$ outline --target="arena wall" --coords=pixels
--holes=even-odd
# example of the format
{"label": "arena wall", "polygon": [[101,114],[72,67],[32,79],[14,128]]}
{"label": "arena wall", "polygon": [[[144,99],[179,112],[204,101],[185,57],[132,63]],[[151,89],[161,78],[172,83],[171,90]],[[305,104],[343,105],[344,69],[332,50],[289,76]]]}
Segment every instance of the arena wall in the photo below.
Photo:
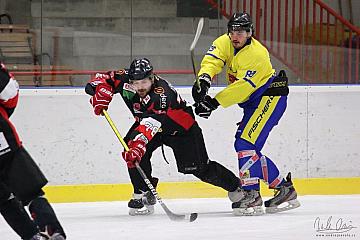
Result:
{"label": "arena wall", "polygon": [[[104,117],[94,115],[87,95],[82,88],[50,89],[36,89],[21,89],[19,105],[11,118],[15,125],[24,145],[49,179],[49,184],[46,190],[49,198],[55,202],[118,200],[127,199],[132,191],[125,163],[121,157],[122,147]],[[291,170],[297,188],[300,194],[360,194],[360,170],[358,162],[360,151],[360,126],[359,122],[360,110],[357,106],[360,101],[360,87],[353,85],[329,85],[325,86],[291,86],[287,111],[277,127],[272,132],[262,152],[276,162],[284,175]],[[233,147],[236,124],[242,118],[242,110],[236,106],[225,109],[221,108],[213,113],[209,120],[197,118],[202,128],[210,158],[221,163],[237,173],[237,157]],[[222,190],[200,182],[192,176],[178,173],[171,149],[165,146],[165,154],[170,164],[165,163],[160,148],[153,154],[153,174],[160,178],[161,183],[158,189],[163,198],[205,197],[222,197],[227,194]],[[115,95],[108,112],[124,136],[134,120],[120,97]],[[182,97],[192,103],[191,88],[177,88]],[[211,94],[218,92],[222,88],[211,88]],[[264,186],[263,190],[265,195],[271,194]]]}

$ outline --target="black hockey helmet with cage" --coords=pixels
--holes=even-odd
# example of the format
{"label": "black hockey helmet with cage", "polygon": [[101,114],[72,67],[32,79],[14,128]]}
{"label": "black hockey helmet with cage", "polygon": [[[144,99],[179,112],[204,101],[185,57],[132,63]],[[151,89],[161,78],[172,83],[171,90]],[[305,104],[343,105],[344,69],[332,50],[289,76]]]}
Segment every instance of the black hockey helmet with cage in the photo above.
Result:
{"label": "black hockey helmet with cage", "polygon": [[254,30],[253,23],[252,24],[251,18],[249,14],[245,12],[241,13],[234,13],[231,18],[230,18],[227,26],[228,28],[228,33],[230,33],[230,31],[240,31],[244,30],[247,32],[252,32],[253,34]]}
{"label": "black hockey helmet with cage", "polygon": [[134,59],[131,64],[129,69],[128,73],[130,80],[141,80],[147,78],[151,78],[153,74],[153,68],[150,62],[147,58],[141,58],[139,59]]}

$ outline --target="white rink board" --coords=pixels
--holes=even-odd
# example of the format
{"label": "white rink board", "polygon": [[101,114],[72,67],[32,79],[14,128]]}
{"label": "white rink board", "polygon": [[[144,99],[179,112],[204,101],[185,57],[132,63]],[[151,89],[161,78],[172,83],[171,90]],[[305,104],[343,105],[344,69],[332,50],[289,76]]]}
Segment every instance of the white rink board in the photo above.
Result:
{"label": "white rink board", "polygon": [[[125,164],[121,157],[122,148],[104,117],[95,116],[89,103],[89,96],[85,94],[83,88],[71,88],[69,89],[21,89],[19,105],[11,118],[25,146],[48,177],[52,185],[111,183],[128,183],[129,179]],[[293,178],[320,177],[351,177],[360,176],[360,170],[358,166],[360,143],[360,126],[359,122],[360,114],[360,86],[342,86],[291,86],[287,110],[279,125],[273,130],[262,152],[273,159],[278,165],[282,172],[293,171]],[[198,119],[203,131],[210,158],[220,162],[237,173],[237,159],[233,147],[236,123],[240,121],[242,116],[242,110],[236,106],[225,109],[220,107],[213,113],[209,120]],[[162,182],[171,181],[194,181],[194,177],[177,173],[175,161],[170,148],[165,148],[170,165],[165,164],[159,148],[153,155],[153,166],[154,176],[159,176]],[[124,137],[133,121],[132,117],[118,94],[110,105],[109,113]],[[191,88],[178,88],[182,97],[192,103]],[[211,95],[217,92],[222,88],[211,88]]]}

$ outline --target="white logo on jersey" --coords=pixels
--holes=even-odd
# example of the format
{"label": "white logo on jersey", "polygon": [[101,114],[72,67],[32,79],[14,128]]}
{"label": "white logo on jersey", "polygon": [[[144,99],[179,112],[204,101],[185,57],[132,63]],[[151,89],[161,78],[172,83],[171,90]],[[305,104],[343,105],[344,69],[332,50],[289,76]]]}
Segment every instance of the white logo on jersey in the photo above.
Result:
{"label": "white logo on jersey", "polygon": [[11,150],[5,137],[3,132],[0,132],[0,155],[2,155],[10,151]]}
{"label": "white logo on jersey", "polygon": [[151,99],[149,95],[147,95],[143,100],[142,98],[142,102],[145,104],[147,104],[150,100]]}
{"label": "white logo on jersey", "polygon": [[162,109],[166,108],[167,102],[167,96],[163,93],[161,94],[160,95],[160,106]]}
{"label": "white logo on jersey", "polygon": [[213,45],[209,48],[208,52],[211,52],[215,50],[217,48],[215,47],[217,46]]}
{"label": "white logo on jersey", "polygon": [[151,136],[153,136],[158,132],[160,127],[161,127],[161,122],[160,122],[153,118],[149,117],[150,118],[145,118],[141,120],[140,125],[144,125],[147,132],[150,132]]}
{"label": "white logo on jersey", "polygon": [[124,84],[124,89],[131,92],[136,93],[136,92],[133,88],[131,84],[125,83]]}

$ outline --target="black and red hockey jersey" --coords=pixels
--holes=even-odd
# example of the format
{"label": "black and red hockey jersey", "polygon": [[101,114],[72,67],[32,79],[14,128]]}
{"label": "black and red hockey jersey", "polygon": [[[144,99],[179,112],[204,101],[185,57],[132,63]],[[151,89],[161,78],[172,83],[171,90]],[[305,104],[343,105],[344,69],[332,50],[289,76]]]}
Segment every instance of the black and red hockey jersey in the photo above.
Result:
{"label": "black and red hockey jersey", "polygon": [[187,106],[187,104],[172,86],[170,83],[156,75],[154,77],[154,83],[149,93],[143,98],[138,95],[129,82],[129,78],[126,70],[121,70],[119,71],[113,71],[106,74],[99,74],[92,80],[88,83],[85,89],[88,94],[92,95],[94,94],[94,90],[99,83],[103,83],[105,78],[106,83],[112,86],[114,90],[114,93],[119,93],[134,117],[137,124],[134,125],[129,135],[131,140],[135,140],[140,139],[146,143],[147,143],[154,137],[156,133],[161,132],[161,134],[170,135],[179,134],[190,129],[195,122],[194,115],[191,106]]}
{"label": "black and red hockey jersey", "polygon": [[17,82],[13,77],[13,75],[9,73],[4,64],[0,62],[0,114],[4,116],[2,117],[8,118],[12,114],[14,110],[17,105],[18,99],[19,86]]}
{"label": "black and red hockey jersey", "polygon": [[19,96],[19,86],[17,82],[11,73],[9,73],[4,64],[0,62],[0,127],[2,131],[0,133],[0,156],[6,153],[11,148],[17,148],[22,144],[14,126],[9,119],[17,105]]}

